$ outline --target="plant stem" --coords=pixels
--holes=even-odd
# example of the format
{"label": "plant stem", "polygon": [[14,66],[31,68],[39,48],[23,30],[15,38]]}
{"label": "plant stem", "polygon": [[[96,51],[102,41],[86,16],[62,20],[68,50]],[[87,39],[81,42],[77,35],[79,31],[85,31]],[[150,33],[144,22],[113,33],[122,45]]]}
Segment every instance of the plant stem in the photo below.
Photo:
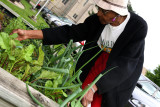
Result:
{"label": "plant stem", "polygon": [[26,77],[24,81],[26,81],[28,77],[29,77],[34,73],[29,74],[27,77]]}
{"label": "plant stem", "polygon": [[96,46],[89,48],[82,51],[87,51],[97,47],[99,46]]}
{"label": "plant stem", "polygon": [[6,63],[6,62],[8,58],[8,54],[2,65],[2,69]]}
{"label": "plant stem", "polygon": [[8,62],[7,62],[5,67],[6,71],[8,67]]}
{"label": "plant stem", "polygon": [[21,58],[19,60],[15,61],[16,62],[12,64],[14,65],[12,65],[9,72],[11,73],[12,70],[15,64],[21,60]]}
{"label": "plant stem", "polygon": [[66,99],[65,99],[61,105],[60,106],[60,107],[64,107],[69,101],[73,99],[76,95],[82,91],[81,87],[80,89],[79,87],[77,90]]}
{"label": "plant stem", "polygon": [[99,75],[87,88],[80,93],[81,96],[77,102],[75,106],[76,107],[77,107],[78,104],[84,96],[93,85],[104,75],[100,74]]}
{"label": "plant stem", "polygon": [[31,84],[29,85],[34,86],[47,89],[49,90],[60,89],[68,89],[78,87],[82,85],[80,84],[78,84],[66,87],[61,87],[55,88],[47,87],[36,85]]}
{"label": "plant stem", "polygon": [[39,106],[44,107],[32,94],[29,89],[28,84],[26,84],[26,87],[28,92],[30,96],[33,100],[33,101],[39,105]]}
{"label": "plant stem", "polygon": [[78,76],[79,71],[85,66],[92,60],[102,51],[104,51],[102,50],[106,47],[104,47],[98,52],[89,60],[79,68],[74,76],[67,82],[66,83],[66,84],[70,84],[76,77],[77,76]]}
{"label": "plant stem", "polygon": [[114,67],[108,70],[104,73],[103,74],[99,74],[97,78],[84,90],[79,93],[74,99],[71,100],[73,100],[79,97],[80,97],[75,106],[76,107],[78,107],[78,105],[84,96],[88,91],[92,86],[93,88],[93,86],[99,79],[110,71],[116,68],[118,66]]}
{"label": "plant stem", "polygon": [[10,72],[13,72],[20,68],[21,67],[25,65],[26,64],[22,64],[17,67],[11,70],[13,71]]}
{"label": "plant stem", "polygon": [[33,83],[39,79],[34,79],[36,80],[31,81],[31,83]]}
{"label": "plant stem", "polygon": [[3,59],[3,57],[1,57],[0,61],[0,65]]}

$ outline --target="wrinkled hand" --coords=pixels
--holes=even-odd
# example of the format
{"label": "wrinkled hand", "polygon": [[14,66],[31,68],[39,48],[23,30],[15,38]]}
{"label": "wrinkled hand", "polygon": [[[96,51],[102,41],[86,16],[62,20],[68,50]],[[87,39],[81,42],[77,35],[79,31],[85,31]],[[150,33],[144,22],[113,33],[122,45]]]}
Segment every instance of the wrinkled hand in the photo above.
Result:
{"label": "wrinkled hand", "polygon": [[25,40],[27,39],[26,30],[19,29],[15,29],[15,31],[14,29],[10,35],[14,34],[12,33],[17,33],[18,35],[18,37],[16,39],[20,41]]}
{"label": "wrinkled hand", "polygon": [[[85,107],[89,106],[87,105],[90,104],[93,100],[94,93],[91,88],[84,96],[82,99],[82,105]],[[97,90],[97,88],[95,84],[93,87],[93,88],[96,92]]]}

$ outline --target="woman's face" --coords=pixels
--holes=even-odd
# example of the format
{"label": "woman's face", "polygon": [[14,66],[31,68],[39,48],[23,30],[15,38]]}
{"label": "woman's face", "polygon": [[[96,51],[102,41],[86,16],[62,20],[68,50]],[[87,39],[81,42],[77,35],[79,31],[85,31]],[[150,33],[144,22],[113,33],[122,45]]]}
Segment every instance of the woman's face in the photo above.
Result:
{"label": "woman's face", "polygon": [[102,24],[111,24],[113,23],[112,19],[113,21],[113,17],[114,19],[118,14],[110,10],[105,10],[99,7],[98,6],[98,11],[97,16],[98,16],[101,23]]}

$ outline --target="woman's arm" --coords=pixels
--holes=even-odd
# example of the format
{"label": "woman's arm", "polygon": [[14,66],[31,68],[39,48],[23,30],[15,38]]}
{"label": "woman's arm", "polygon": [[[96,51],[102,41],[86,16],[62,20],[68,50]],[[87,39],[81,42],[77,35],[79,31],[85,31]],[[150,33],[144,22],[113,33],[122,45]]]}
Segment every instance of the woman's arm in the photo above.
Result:
{"label": "woman's arm", "polygon": [[18,35],[17,39],[20,41],[28,39],[43,39],[43,35],[42,30],[27,30],[19,29],[15,29],[17,30],[13,30],[11,34],[15,33],[19,34]]}

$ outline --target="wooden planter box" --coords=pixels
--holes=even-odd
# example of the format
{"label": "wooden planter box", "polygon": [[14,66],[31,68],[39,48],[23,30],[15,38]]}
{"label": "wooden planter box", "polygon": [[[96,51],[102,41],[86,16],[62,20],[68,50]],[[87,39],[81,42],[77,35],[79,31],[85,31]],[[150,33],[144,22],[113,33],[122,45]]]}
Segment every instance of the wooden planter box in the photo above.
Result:
{"label": "wooden planter box", "polygon": [[[28,93],[26,88],[26,84],[22,81],[18,79],[14,76],[1,68],[0,69],[0,107],[38,107],[38,106],[31,98]],[[59,105],[55,102],[44,95],[40,93],[40,92],[29,86],[29,88],[31,92],[37,99],[38,100],[46,107],[59,107]]]}

